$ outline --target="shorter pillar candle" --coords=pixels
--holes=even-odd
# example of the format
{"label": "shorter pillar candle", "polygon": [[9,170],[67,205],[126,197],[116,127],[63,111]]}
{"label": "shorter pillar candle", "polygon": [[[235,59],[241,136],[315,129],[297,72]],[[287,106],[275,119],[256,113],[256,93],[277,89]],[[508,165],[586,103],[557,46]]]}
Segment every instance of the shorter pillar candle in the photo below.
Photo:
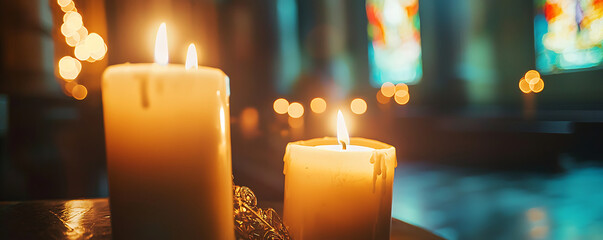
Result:
{"label": "shorter pillar candle", "polygon": [[361,239],[365,240],[376,239],[389,239],[389,234],[391,219],[392,188],[396,164],[395,147],[377,141],[361,138],[353,138],[347,141],[345,150],[341,146],[338,139],[329,137],[288,143],[284,159],[285,188],[284,205],[284,222],[289,228],[293,238],[297,240],[310,239],[314,240],[327,239]]}
{"label": "shorter pillar candle", "polygon": [[293,238],[298,240],[309,239],[389,239],[391,216],[392,188],[396,163],[395,148],[387,144],[372,140],[360,138],[352,138],[351,143],[356,145],[347,146],[348,150],[336,150],[324,145],[338,145],[336,138],[323,138],[294,142],[288,144],[284,159],[285,165],[284,169],[285,179],[284,214],[285,224],[289,227]]}

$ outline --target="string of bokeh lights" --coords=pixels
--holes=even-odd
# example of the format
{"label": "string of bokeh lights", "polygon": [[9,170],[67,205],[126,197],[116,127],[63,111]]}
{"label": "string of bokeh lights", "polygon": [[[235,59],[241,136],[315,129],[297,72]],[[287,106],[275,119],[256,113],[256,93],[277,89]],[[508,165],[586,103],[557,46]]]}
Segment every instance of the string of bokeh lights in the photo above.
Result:
{"label": "string of bokeh lights", "polygon": [[[392,97],[396,103],[400,105],[404,105],[408,103],[410,99],[409,89],[407,85],[403,83],[395,84],[386,81],[381,87],[377,93],[376,98],[380,104],[387,104],[391,101]],[[535,70],[528,70],[519,81],[519,89],[524,93],[539,93],[543,91],[544,87],[544,82],[539,72]],[[303,116],[304,112],[304,108],[302,104],[298,102],[289,103],[286,99],[280,98],[274,101],[273,108],[277,114],[288,114],[292,118],[299,118]],[[365,113],[367,109],[366,101],[360,98],[356,98],[350,103],[350,108],[353,113],[360,115]],[[313,113],[323,113],[326,109],[327,105],[326,101],[322,98],[317,97],[311,100],[310,107]]]}
{"label": "string of bokeh lights", "polygon": [[65,37],[65,41],[67,45],[74,48],[74,54],[75,58],[70,56],[65,56],[60,59],[58,63],[59,75],[64,80],[62,84],[65,94],[78,100],[82,100],[86,98],[88,92],[86,87],[78,83],[76,79],[82,70],[82,66],[81,61],[94,62],[102,60],[105,56],[107,52],[107,46],[101,36],[96,33],[89,33],[87,28],[83,25],[83,18],[76,8],[75,3],[71,0],[56,0],[61,9],[64,13],[63,18],[63,23],[60,28],[61,34]]}
{"label": "string of bokeh lights", "polygon": [[[407,85],[403,83],[400,83],[396,85],[390,82],[386,82],[381,87],[377,94],[377,101],[381,104],[388,104],[392,97],[396,103],[400,105],[404,105],[408,103],[410,99],[409,90]],[[278,98],[273,103],[273,108],[276,113],[281,115],[288,114],[290,117],[295,119],[300,118],[304,115],[304,106],[298,102],[290,102],[284,98]],[[367,112],[368,106],[365,100],[361,98],[355,98],[350,103],[350,109],[354,114],[361,115]],[[327,103],[325,99],[318,97],[315,98],[310,101],[310,108],[313,113],[320,114],[326,111],[327,107]]]}
{"label": "string of bokeh lights", "polygon": [[[292,118],[301,118],[304,114],[305,110],[303,105],[298,102],[290,102],[284,98],[278,98],[273,103],[273,108],[276,113],[281,115],[288,114]],[[355,114],[360,115],[364,114],[368,110],[368,106],[365,100],[361,98],[354,98],[350,103],[350,110]],[[325,112],[327,108],[327,102],[323,98],[317,97],[312,99],[310,103],[310,108],[313,113],[320,114]]]}

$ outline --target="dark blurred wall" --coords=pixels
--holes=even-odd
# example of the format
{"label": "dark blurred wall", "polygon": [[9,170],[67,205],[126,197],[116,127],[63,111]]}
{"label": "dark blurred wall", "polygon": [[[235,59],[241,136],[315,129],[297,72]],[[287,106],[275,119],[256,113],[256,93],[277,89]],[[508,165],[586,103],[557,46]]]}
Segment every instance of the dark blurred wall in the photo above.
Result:
{"label": "dark blurred wall", "polygon": [[54,45],[52,37],[53,23],[51,10],[46,0],[34,0],[30,1],[4,1],[0,2],[1,13],[0,18],[1,33],[0,46],[0,53],[1,61],[0,70],[2,74],[0,84],[0,92],[7,94],[38,96],[46,96],[57,94],[59,89],[53,78],[54,68],[53,60],[54,56]]}

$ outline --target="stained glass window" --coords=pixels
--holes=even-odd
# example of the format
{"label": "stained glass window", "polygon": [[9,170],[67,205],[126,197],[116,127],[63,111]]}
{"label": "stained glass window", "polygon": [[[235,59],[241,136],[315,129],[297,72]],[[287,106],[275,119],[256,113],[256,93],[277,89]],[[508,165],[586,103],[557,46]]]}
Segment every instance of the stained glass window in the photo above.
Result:
{"label": "stained glass window", "polygon": [[603,37],[603,0],[536,0],[536,5],[537,13],[534,24],[535,34],[536,61],[536,66],[538,70],[544,73],[556,73],[571,70],[600,68],[603,67],[603,51],[602,47]]}
{"label": "stained glass window", "polygon": [[371,84],[375,87],[379,87],[385,82],[413,84],[418,82],[422,76],[421,50],[420,33],[420,24],[418,10],[419,9],[418,0],[367,0],[366,7],[368,22],[369,48],[369,60],[371,76]]}

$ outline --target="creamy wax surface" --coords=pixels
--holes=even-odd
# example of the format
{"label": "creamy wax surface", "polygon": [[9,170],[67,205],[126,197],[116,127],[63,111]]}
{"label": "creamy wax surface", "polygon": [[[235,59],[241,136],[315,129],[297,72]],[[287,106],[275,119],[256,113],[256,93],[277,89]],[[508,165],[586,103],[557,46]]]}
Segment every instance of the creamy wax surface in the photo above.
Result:
{"label": "creamy wax surface", "polygon": [[379,239],[389,239],[391,218],[392,188],[396,163],[395,148],[387,144],[372,140],[361,138],[351,138],[350,145],[343,151],[336,138],[321,138],[304,141],[288,143],[284,159],[285,188],[284,205],[284,222],[289,228],[293,238],[297,240],[346,239],[360,239],[364,240]]}
{"label": "creamy wax surface", "polygon": [[156,64],[122,64],[109,67],[103,75],[102,88],[108,169],[112,230],[114,239],[234,239],[229,116],[228,78],[221,70],[207,67],[185,69],[184,65],[170,64],[164,66]]}

